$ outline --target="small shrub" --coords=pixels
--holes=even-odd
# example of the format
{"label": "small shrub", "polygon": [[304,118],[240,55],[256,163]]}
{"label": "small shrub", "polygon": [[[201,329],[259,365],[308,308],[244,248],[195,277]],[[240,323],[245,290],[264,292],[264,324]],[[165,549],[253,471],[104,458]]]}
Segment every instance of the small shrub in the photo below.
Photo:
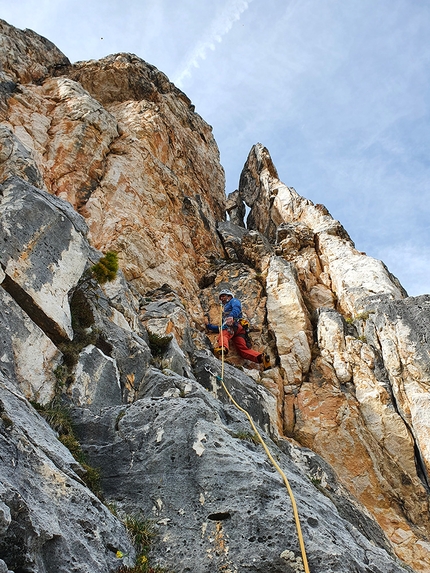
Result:
{"label": "small shrub", "polygon": [[59,365],[54,371],[54,375],[56,379],[57,390],[58,389],[62,389],[66,384],[67,380],[69,376],[69,371],[67,366],[63,364]]}
{"label": "small shrub", "polygon": [[356,315],[355,318],[357,320],[367,320],[369,317],[371,313],[370,311],[365,311],[367,312],[363,312]]}
{"label": "small shrub", "polygon": [[54,399],[54,400],[44,406],[36,402],[31,402],[32,405],[38,412],[46,420],[53,430],[59,434],[59,436],[73,434],[72,423],[71,417],[68,408]]}
{"label": "small shrub", "polygon": [[118,254],[113,251],[108,251],[98,262],[89,269],[91,274],[99,284],[104,284],[111,281],[115,279],[119,268],[118,259]]}
{"label": "small shrub", "polygon": [[[101,487],[101,478],[100,469],[92,466],[83,461],[79,462],[85,471],[85,474],[81,477],[87,486],[99,499],[103,499],[103,495]],[[82,455],[85,457],[85,454]]]}
{"label": "small shrub", "polygon": [[148,331],[149,345],[151,352],[153,356],[160,356],[164,353],[172,339],[172,335],[171,334],[164,336],[160,336],[152,332]]}
{"label": "small shrub", "polygon": [[312,484],[317,487],[318,486],[320,486],[322,481],[320,477],[314,476],[309,476],[309,478]]}
{"label": "small shrub", "polygon": [[76,461],[84,467],[86,464],[86,457],[84,453],[81,448],[79,441],[75,437],[74,433],[70,433],[66,434],[60,434],[58,438],[61,443],[68,449]]}
{"label": "small shrub", "polygon": [[150,547],[151,542],[155,535],[154,525],[151,521],[138,515],[127,515],[124,520],[124,523],[128,531],[137,550],[143,553],[147,553]]}

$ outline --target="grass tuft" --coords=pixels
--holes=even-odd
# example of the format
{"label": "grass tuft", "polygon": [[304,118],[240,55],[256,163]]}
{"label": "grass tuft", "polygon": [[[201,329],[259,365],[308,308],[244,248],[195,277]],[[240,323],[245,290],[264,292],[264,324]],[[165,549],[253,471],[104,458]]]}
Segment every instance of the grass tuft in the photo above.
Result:
{"label": "grass tuft", "polygon": [[86,456],[82,449],[80,444],[75,435],[71,416],[68,408],[54,399],[54,400],[46,405],[42,405],[36,402],[31,402],[32,405],[58,435],[59,441],[66,447],[67,447],[74,458],[83,468],[85,472],[82,478],[89,489],[100,499],[102,499],[101,478],[99,469],[93,467],[88,464]]}
{"label": "grass tuft", "polygon": [[[151,565],[148,556],[152,541],[156,535],[156,531],[152,521],[140,515],[127,515],[123,520],[126,527],[135,547],[137,554],[136,564],[132,567],[123,565],[117,571],[117,573],[172,573],[166,569],[157,565]],[[120,557],[122,555],[119,551],[116,556]]]}

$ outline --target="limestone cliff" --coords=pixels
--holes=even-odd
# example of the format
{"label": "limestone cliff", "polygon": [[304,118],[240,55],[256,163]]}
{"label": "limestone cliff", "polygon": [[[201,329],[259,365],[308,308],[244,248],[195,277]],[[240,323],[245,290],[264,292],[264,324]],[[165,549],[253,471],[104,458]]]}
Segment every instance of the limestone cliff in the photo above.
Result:
{"label": "limestone cliff", "polygon": [[[290,482],[296,498],[311,572],[424,572],[430,570],[429,485],[430,295],[410,298],[384,264],[356,250],[348,234],[322,205],[315,205],[281,182],[267,150],[259,143],[250,150],[236,191],[225,198],[223,171],[211,129],[195,111],[189,99],[156,68],[132,54],[111,55],[102,60],[72,63],[48,40],[0,21],[0,328],[0,572],[28,573],[146,571],[134,568],[136,554],[122,517],[140,512],[152,520],[157,530],[150,557],[163,571],[292,573],[303,569],[290,500],[281,479],[252,435],[247,418],[232,405],[220,384],[221,364],[212,354],[213,336],[205,332],[205,321],[219,322],[218,290],[228,286],[243,302],[255,348],[267,348],[273,367],[264,372],[230,352],[223,379],[231,394],[251,415]],[[87,487],[90,467],[72,457],[57,422],[49,426],[38,412],[60,404],[72,416],[75,433],[87,462],[101,470],[101,490],[96,497]],[[115,280],[100,285],[90,271],[107,250],[118,252],[120,270]]]}

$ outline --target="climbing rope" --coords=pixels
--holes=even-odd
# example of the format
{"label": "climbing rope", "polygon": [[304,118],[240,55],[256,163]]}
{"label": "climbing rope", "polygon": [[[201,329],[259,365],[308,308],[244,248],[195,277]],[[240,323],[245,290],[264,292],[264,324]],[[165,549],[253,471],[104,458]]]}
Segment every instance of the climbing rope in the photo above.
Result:
{"label": "climbing rope", "polygon": [[287,478],[285,474],[276,461],[265,443],[249,413],[236,402],[227,388],[224,382],[224,355],[223,332],[222,328],[223,324],[222,313],[223,308],[220,304],[221,317],[220,324],[220,331],[221,335],[220,339],[221,345],[221,376],[215,376],[220,382],[227,395],[236,408],[246,415],[254,431],[265,451],[269,459],[282,478],[287,489],[292,505],[301,553],[305,573],[310,573],[299,517],[294,495]]}

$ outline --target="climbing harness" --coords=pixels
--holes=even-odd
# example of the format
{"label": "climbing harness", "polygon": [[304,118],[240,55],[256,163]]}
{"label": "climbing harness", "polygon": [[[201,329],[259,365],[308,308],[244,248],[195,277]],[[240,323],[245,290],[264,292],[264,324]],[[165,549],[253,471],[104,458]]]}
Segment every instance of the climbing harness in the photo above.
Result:
{"label": "climbing harness", "polygon": [[247,348],[251,348],[252,346],[252,340],[249,333],[250,328],[250,324],[248,320],[244,318],[238,319],[238,323],[242,326],[243,331],[244,332],[238,336],[242,336],[245,340]]}
{"label": "climbing harness", "polygon": [[[220,376],[212,371],[208,366],[204,368],[220,382],[227,395],[236,408],[246,415],[254,431],[265,451],[269,459],[282,478],[287,489],[291,501],[301,553],[305,573],[310,573],[299,517],[297,507],[294,496],[287,477],[274,458],[259,432],[249,413],[236,402],[227,388],[224,382],[224,348],[222,336],[222,327],[221,330],[221,374]],[[221,319],[220,323],[222,326],[222,305],[221,308]]]}

